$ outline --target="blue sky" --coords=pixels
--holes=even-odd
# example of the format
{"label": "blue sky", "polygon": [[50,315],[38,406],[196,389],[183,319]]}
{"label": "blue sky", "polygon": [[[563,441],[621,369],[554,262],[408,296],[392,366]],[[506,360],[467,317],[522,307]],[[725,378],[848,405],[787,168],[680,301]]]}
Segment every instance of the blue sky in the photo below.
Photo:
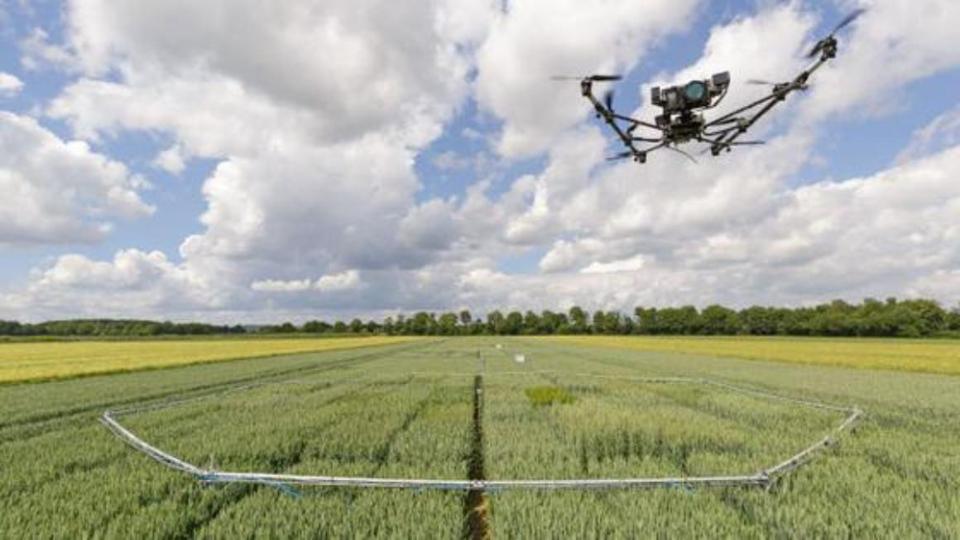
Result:
{"label": "blue sky", "polygon": [[[129,206],[88,211],[89,202],[56,199],[49,208],[69,208],[78,225],[110,223],[110,232],[80,242],[64,236],[0,238],[0,290],[8,293],[13,316],[36,317],[73,305],[86,280],[108,276],[133,283],[117,253],[135,258],[158,250],[166,260],[144,274],[171,280],[173,291],[138,282],[107,305],[120,312],[132,296],[145,301],[141,313],[211,318],[295,315],[311,312],[377,313],[417,306],[540,302],[545,306],[583,300],[628,309],[631,302],[797,303],[867,294],[931,294],[953,302],[955,253],[942,245],[917,255],[918,266],[880,271],[874,278],[797,297],[785,283],[807,272],[843,275],[842,261],[858,259],[841,245],[819,246],[818,232],[781,230],[767,239],[756,236],[758,226],[776,228],[811,209],[789,207],[830,183],[882,177],[905,163],[896,161],[926,127],[948,125],[958,103],[960,64],[933,28],[911,48],[891,45],[890,37],[917,33],[897,27],[900,4],[876,6],[843,39],[878,40],[890,49],[868,54],[855,46],[847,60],[853,78],[848,102],[838,73],[813,78],[814,89],[770,122],[784,146],[795,145],[796,157],[772,161],[773,149],[746,149],[743,156],[680,168],[665,158],[646,168],[604,165],[602,155],[617,148],[576,97],[576,86],[524,80],[526,68],[538,75],[554,72],[567,55],[570,65],[633,66],[616,89],[619,110],[639,108],[640,87],[665,74],[677,73],[703,59],[712,34],[718,43],[754,19],[769,36],[746,34],[759,54],[784,54],[784,62],[853,7],[850,2],[655,2],[646,7],[610,4],[625,14],[609,31],[564,40],[565,20],[539,1],[496,4],[477,0],[461,4],[437,0],[409,16],[424,18],[438,13],[457,24],[437,28],[436,43],[454,43],[455,56],[407,63],[393,57],[382,81],[370,71],[355,84],[318,88],[314,103],[290,103],[286,98],[314,73],[341,69],[348,81],[356,67],[385,53],[364,42],[368,23],[381,47],[423,46],[413,35],[385,33],[379,21],[352,21],[347,14],[318,10],[316,26],[338,19],[356,35],[357,61],[318,54],[271,79],[260,80],[259,53],[279,63],[298,52],[283,49],[305,21],[277,18],[273,28],[255,29],[268,41],[261,50],[246,56],[224,35],[164,41],[164,28],[187,32],[205,29],[203,8],[189,15],[195,27],[179,28],[171,6],[144,4],[143,15],[115,6],[89,6],[76,2],[0,2],[0,71],[21,80],[23,89],[0,98],[0,110],[34,121],[63,144],[83,138],[93,156],[124,165],[129,173],[117,185],[135,199]],[[233,141],[228,130],[213,137],[191,122],[203,117],[210,130],[231,128],[199,100],[211,86],[242,89],[243,99],[221,101],[228,114],[251,119]],[[624,294],[575,285],[585,268],[620,268],[610,278],[626,284],[663,283],[661,290]],[[709,185],[711,172],[742,172],[762,199],[737,202],[724,184]],[[374,155],[331,171],[300,162],[315,149],[319,162],[334,162],[373,140]],[[801,137],[797,111],[830,109],[824,96],[839,94],[843,103],[815,122],[812,141]],[[684,197],[717,213],[713,224],[680,219],[660,207],[683,208]],[[910,157],[916,162],[952,149],[953,132],[940,134]],[[184,152],[184,169],[167,171],[154,164],[158,154],[174,146]],[[356,205],[356,222],[333,200],[276,195],[303,188]],[[345,228],[337,240],[313,240],[295,230],[314,226]],[[247,145],[258,138],[310,149],[295,155]],[[87,82],[123,90],[129,105],[102,100]],[[775,261],[783,249],[817,255],[789,255],[817,268],[785,268]],[[363,92],[378,86],[407,101],[380,104]],[[648,186],[672,175],[701,191]],[[43,188],[45,179],[11,168],[23,185]],[[225,289],[210,274],[214,268],[237,280]],[[929,0],[929,9],[946,9],[944,26],[955,13],[948,3]],[[721,259],[689,259],[726,245]],[[60,273],[64,255],[78,256],[70,273]],[[636,177],[636,194],[618,192],[630,176]],[[380,162],[397,164],[386,177],[373,167]],[[371,193],[391,193],[385,207],[374,203]],[[366,183],[385,182],[384,191],[364,192]],[[552,48],[526,38],[540,31]],[[945,280],[943,291],[917,284]],[[529,113],[543,103],[544,122]],[[719,194],[717,203],[703,202],[703,193]],[[859,235],[890,234],[868,226]],[[162,102],[170,111],[145,114]],[[563,290],[553,301],[536,295]],[[870,76],[884,82],[870,93]],[[686,293],[674,299],[670,293],[676,285]],[[706,291],[690,283],[715,282]],[[779,43],[794,32],[799,42]],[[581,9],[565,3],[554,11]],[[183,292],[209,285],[198,295]],[[209,207],[219,210],[200,222]],[[423,98],[420,109],[405,106]]]}

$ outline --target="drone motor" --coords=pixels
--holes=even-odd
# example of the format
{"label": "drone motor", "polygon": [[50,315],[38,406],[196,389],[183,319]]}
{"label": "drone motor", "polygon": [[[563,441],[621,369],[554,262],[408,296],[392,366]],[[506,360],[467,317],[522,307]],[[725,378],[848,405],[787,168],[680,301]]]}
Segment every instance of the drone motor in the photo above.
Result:
{"label": "drone motor", "polygon": [[[602,119],[614,132],[627,149],[607,159],[616,160],[629,158],[639,163],[645,163],[650,152],[660,149],[673,150],[694,161],[693,157],[678,148],[682,143],[697,142],[709,145],[707,149],[714,157],[737,146],[761,145],[764,141],[749,141],[739,140],[753,125],[792,93],[806,90],[811,75],[836,56],[838,51],[837,33],[865,13],[865,9],[858,9],[848,15],[826,37],[819,40],[807,56],[813,63],[791,80],[777,83],[749,79],[748,84],[770,85],[770,94],[716,118],[706,119],[703,112],[718,106],[727,95],[731,81],[729,72],[718,73],[707,79],[691,81],[685,84],[667,87],[653,87],[652,92],[652,104],[663,110],[650,122],[621,114],[614,110],[613,92],[608,90],[600,100],[593,93],[593,84],[619,81],[622,77],[618,75],[594,75],[580,78],[581,92],[593,105],[597,118]],[[564,81],[568,77],[555,77]]]}

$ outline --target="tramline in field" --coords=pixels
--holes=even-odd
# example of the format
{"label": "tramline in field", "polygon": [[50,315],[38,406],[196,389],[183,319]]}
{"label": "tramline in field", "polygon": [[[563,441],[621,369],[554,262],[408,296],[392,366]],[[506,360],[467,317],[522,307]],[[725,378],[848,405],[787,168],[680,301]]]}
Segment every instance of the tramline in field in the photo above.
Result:
{"label": "tramline in field", "polygon": [[[156,447],[123,425],[119,420],[123,416],[175,407],[185,402],[176,401],[143,407],[104,412],[99,420],[116,435],[133,448],[168,468],[190,475],[205,484],[255,484],[277,486],[331,486],[369,488],[429,489],[463,491],[538,490],[580,490],[687,487],[749,487],[768,488],[779,479],[808,462],[819,453],[835,444],[839,436],[851,430],[864,414],[860,408],[839,406],[811,400],[798,399],[706,378],[678,377],[616,377],[617,380],[646,385],[684,385],[714,388],[762,399],[845,415],[842,421],[833,427],[827,435],[792,455],[754,473],[647,477],[548,479],[471,479],[463,480],[416,478],[383,478],[375,477],[237,472],[199,466]],[[482,400],[482,384],[486,362],[483,354],[478,350],[478,373],[412,371],[411,376],[426,376],[441,378],[475,376],[478,383],[475,391]],[[615,377],[586,373],[564,373],[548,370],[524,370],[515,372],[505,371],[485,375],[491,377],[526,375],[551,376],[561,375],[601,380]],[[514,352],[507,354],[499,344],[497,350],[506,356],[523,357],[526,363],[526,355]]]}
{"label": "tramline in field", "polygon": [[[951,376],[724,358],[702,354],[618,349],[603,336],[583,340],[481,337],[425,340],[378,347],[236,361],[44,383],[0,386],[0,537],[125,537],[166,538],[339,537],[464,538],[476,530],[513,538],[629,538],[656,535],[684,537],[954,537],[958,528],[960,379]],[[284,476],[336,475],[344,478],[438,480],[444,488],[302,487],[262,475],[254,482],[204,484],[202,473],[245,472]],[[797,456],[769,486],[702,488],[686,481],[694,477],[752,475],[786,461]],[[105,410],[131,436],[177,460],[160,466],[97,422]],[[602,485],[603,479],[680,479],[670,490]],[[779,340],[777,346],[823,362],[815,341]],[[867,359],[884,341],[837,342]],[[560,488],[498,488],[494,482],[547,480]],[[842,428],[855,408],[870,411]],[[917,343],[915,353],[950,345]],[[843,444],[811,446],[829,435]],[[643,382],[651,380],[692,380],[698,383]],[[822,408],[771,397],[828,405]],[[765,344],[743,340],[744,348]]]}

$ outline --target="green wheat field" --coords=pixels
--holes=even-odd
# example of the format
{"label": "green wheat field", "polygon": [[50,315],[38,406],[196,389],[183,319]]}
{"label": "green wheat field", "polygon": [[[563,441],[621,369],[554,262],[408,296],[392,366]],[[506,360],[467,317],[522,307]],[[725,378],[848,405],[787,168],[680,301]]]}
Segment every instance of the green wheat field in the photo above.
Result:
{"label": "green wheat field", "polygon": [[[877,368],[878,340],[847,340],[833,348],[842,360],[834,362],[805,355],[794,360],[758,346],[738,355],[705,340],[683,347],[627,338],[478,338],[367,341],[366,346],[99,375],[63,380],[0,385],[0,538],[147,538],[346,537],[433,538],[844,537],[951,538],[960,535],[960,383],[950,367],[926,373]],[[866,417],[830,449],[765,490],[751,487],[596,491],[487,491],[480,500],[458,491],[287,487],[266,485],[205,485],[187,475],[164,467],[124,444],[96,420],[105,410],[136,406],[145,410],[122,417],[124,425],[155,446],[199,466],[220,470],[392,478],[467,479],[481,471],[487,480],[664,477],[754,473],[793,454],[830,432],[844,415],[709,386],[658,384],[634,380],[645,377],[689,377],[720,381],[790,397],[864,409]],[[474,414],[477,376],[483,381],[483,414]],[[958,357],[932,343],[945,365],[955,366]],[[16,364],[14,359],[0,346],[0,362]],[[794,340],[807,353],[818,341]],[[168,362],[177,364],[186,356],[170,350]],[[180,400],[184,403],[157,410],[148,406]],[[927,354],[918,341],[915,356]]]}

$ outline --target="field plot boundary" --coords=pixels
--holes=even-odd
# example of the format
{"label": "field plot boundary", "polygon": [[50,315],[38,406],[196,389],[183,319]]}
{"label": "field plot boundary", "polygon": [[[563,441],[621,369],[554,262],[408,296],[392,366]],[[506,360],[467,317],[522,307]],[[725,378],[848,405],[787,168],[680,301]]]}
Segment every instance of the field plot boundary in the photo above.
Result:
{"label": "field plot boundary", "polygon": [[[185,400],[144,407],[104,411],[99,421],[125,443],[166,467],[192,476],[203,484],[256,484],[272,486],[286,486],[291,485],[333,487],[412,489],[419,490],[427,489],[461,491],[540,490],[600,490],[641,488],[751,487],[768,488],[780,478],[802,466],[822,452],[838,443],[838,437],[849,431],[866,413],[856,405],[850,407],[780,395],[768,391],[705,378],[679,377],[617,377],[583,373],[563,373],[567,375],[602,378],[611,378],[643,384],[685,384],[710,386],[766,399],[845,414],[845,418],[826,435],[783,461],[752,474],[716,476],[655,477],[645,478],[480,480],[460,480],[405,478],[388,478],[277,474],[254,472],[235,472],[201,468],[151,445],[119,422],[121,416],[176,406],[192,400]],[[478,376],[478,373],[414,372],[436,376]],[[508,375],[512,373],[557,373],[549,371],[501,372],[485,376]]]}

